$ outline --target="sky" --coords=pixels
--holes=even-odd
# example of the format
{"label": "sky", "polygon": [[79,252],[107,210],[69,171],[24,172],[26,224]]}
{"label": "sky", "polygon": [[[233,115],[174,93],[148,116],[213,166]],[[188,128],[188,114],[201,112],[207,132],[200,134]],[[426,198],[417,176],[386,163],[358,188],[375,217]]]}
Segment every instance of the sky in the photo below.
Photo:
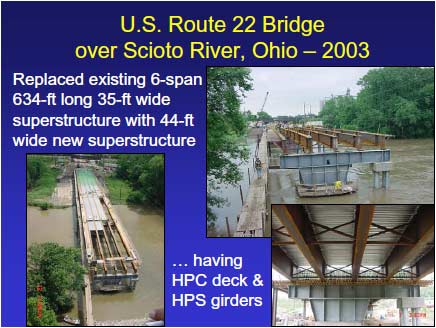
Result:
{"label": "sky", "polygon": [[320,102],[331,95],[344,95],[349,87],[352,95],[356,95],[360,89],[356,82],[372,68],[368,67],[252,67],[251,77],[253,78],[253,90],[247,93],[246,98],[241,106],[241,111],[249,110],[254,113],[260,112],[267,90],[269,95],[264,108],[266,112],[273,116],[303,114],[304,108],[306,102],[306,114],[311,110],[312,114],[317,114],[320,109]]}

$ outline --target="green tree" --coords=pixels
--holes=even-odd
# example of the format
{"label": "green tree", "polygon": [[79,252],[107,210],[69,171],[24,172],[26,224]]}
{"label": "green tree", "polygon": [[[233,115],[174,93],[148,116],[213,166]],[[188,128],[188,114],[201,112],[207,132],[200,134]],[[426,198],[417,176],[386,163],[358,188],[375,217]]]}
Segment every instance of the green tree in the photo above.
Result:
{"label": "green tree", "polygon": [[267,113],[268,112],[263,111],[259,111],[257,114],[257,116],[258,120],[262,121],[266,121],[267,122],[272,120],[272,116]]}
{"label": "green tree", "polygon": [[38,180],[40,179],[43,174],[47,169],[47,167],[43,159],[38,157],[32,156],[28,156],[27,160],[26,171],[27,179],[26,181],[27,185],[27,189],[30,189],[37,185]]}
{"label": "green tree", "polygon": [[57,244],[48,242],[49,243],[33,244],[28,250],[27,292],[29,297],[36,297],[41,294],[46,300],[49,307],[59,314],[64,313],[72,308],[74,292],[80,290],[83,286],[83,275],[86,271],[80,263],[81,256],[79,248],[64,247]]}
{"label": "green tree", "polygon": [[320,115],[326,126],[358,129],[395,135],[400,138],[415,138],[434,137],[434,68],[406,67],[388,67],[369,70],[358,82],[362,89],[354,100],[351,96],[340,96],[328,100],[321,111]]}
{"label": "green tree", "polygon": [[248,122],[253,121],[257,121],[257,116],[254,114],[249,110],[247,112],[246,110],[243,114]]}
{"label": "green tree", "polygon": [[154,155],[147,164],[147,168],[139,177],[139,182],[141,185],[141,189],[144,194],[146,202],[162,207],[164,204],[165,189],[164,188],[164,157],[161,155]]}
{"label": "green tree", "polygon": [[58,323],[56,319],[56,315],[54,311],[48,307],[46,300],[41,296],[40,298],[36,297],[29,297],[27,300],[27,326],[58,326]]}
{"label": "green tree", "polygon": [[225,200],[215,195],[219,188],[219,184],[235,184],[241,179],[242,175],[239,169],[238,161],[247,160],[248,156],[248,151],[244,145],[238,140],[246,133],[246,122],[240,110],[240,104],[245,95],[245,92],[252,89],[250,74],[249,68],[235,67],[209,67],[207,71],[207,168],[206,168],[208,179],[207,193],[208,209],[208,221],[212,222],[216,219],[210,206],[219,206],[223,204]]}
{"label": "green tree", "polygon": [[119,156],[118,161],[118,166],[116,172],[116,176],[121,179],[128,181],[133,190],[128,196],[126,200],[130,203],[141,204],[151,204],[159,207],[163,207],[164,203],[165,190],[164,185],[164,176],[165,168],[163,155],[159,154],[140,154],[124,155],[125,154]]}
{"label": "green tree", "polygon": [[358,110],[357,106],[356,101],[351,95],[346,95],[342,96],[335,97],[326,101],[321,111],[320,112],[324,125],[337,128],[348,128],[353,129],[356,125],[356,115]]}

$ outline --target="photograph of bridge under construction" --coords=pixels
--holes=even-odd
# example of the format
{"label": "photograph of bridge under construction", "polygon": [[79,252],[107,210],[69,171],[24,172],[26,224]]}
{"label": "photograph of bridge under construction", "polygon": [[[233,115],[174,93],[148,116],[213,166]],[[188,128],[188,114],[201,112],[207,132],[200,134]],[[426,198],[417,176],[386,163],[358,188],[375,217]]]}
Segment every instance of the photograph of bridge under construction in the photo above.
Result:
{"label": "photograph of bridge under construction", "polygon": [[[164,157],[159,154],[74,154],[54,155],[27,155],[27,242],[28,252],[27,291],[27,309],[28,325],[58,325],[60,317],[65,324],[89,326],[98,325],[120,326],[141,325],[163,325],[163,226]],[[151,193],[142,184],[156,185],[156,190]]]}
{"label": "photograph of bridge under construction", "polygon": [[434,326],[434,205],[280,205],[272,204],[272,326]]}
{"label": "photograph of bridge under construction", "polygon": [[434,68],[406,67],[209,67],[207,78],[208,140],[207,144],[208,206],[207,213],[208,237],[271,237],[269,204],[423,204],[434,203]]}

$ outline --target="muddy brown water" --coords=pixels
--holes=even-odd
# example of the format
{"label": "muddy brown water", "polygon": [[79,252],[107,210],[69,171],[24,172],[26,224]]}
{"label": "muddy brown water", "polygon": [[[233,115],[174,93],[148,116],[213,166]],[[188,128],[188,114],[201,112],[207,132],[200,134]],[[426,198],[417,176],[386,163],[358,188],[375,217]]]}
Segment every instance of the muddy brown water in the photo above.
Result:
{"label": "muddy brown water", "polygon": [[[99,321],[104,320],[116,320],[146,317],[148,313],[154,309],[163,307],[164,301],[164,221],[163,214],[159,211],[123,205],[113,205],[134,244],[141,258],[140,277],[135,290],[131,292],[92,295],[94,319]],[[27,234],[28,246],[35,242],[42,242],[53,241],[65,246],[74,246],[73,212],[71,207],[63,209],[51,209],[42,211],[35,207],[27,207]],[[70,312],[72,317],[77,317],[77,307]]]}
{"label": "muddy brown water", "polygon": [[[373,189],[373,174],[368,164],[354,165],[350,169],[349,178],[357,183],[359,189],[355,194],[341,196],[310,198],[301,198],[296,195],[295,185],[298,180],[298,170],[271,170],[268,178],[270,203],[275,204],[361,204],[369,203],[388,204],[421,204],[434,203],[434,139],[408,139],[398,140],[394,139],[388,141],[388,147],[391,151],[391,159],[394,167],[390,173],[390,186],[388,190],[381,189],[377,190]],[[226,236],[225,216],[229,217],[230,225],[233,232],[236,225],[236,218],[241,208],[241,201],[238,187],[231,186],[222,188],[222,196],[227,198],[228,202],[227,206],[213,209],[218,217],[214,229],[209,229],[208,236]],[[248,188],[248,175],[244,173],[244,179],[240,182],[245,195]],[[250,162],[240,166],[243,173],[250,167]],[[248,138],[247,141],[250,147],[255,139]]]}
{"label": "muddy brown water", "polygon": [[390,185],[388,189],[373,189],[373,174],[368,164],[353,165],[350,169],[349,178],[357,182],[358,191],[350,195],[312,198],[301,198],[296,195],[295,184],[298,179],[298,170],[278,170],[269,176],[271,203],[302,204],[312,204],[316,203],[331,204],[363,204],[367,203],[384,204],[421,204],[434,203],[434,139],[414,139],[396,140],[388,140],[388,147],[391,151],[391,159],[393,167],[390,173]]}

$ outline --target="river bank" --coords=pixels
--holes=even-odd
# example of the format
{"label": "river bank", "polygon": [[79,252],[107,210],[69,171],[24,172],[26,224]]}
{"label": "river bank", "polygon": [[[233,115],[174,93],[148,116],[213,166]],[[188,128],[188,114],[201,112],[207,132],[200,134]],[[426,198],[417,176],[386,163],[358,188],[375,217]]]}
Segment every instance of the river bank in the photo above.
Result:
{"label": "river bank", "polygon": [[247,136],[243,140],[244,144],[249,148],[249,160],[245,162],[240,162],[239,167],[242,177],[237,186],[227,185],[220,185],[220,191],[215,194],[227,200],[223,207],[212,207],[213,212],[218,216],[213,227],[209,226],[207,231],[208,237],[227,237],[227,228],[225,218],[228,217],[229,227],[232,234],[236,230],[237,218],[241,210],[242,206],[241,192],[243,199],[248,192],[249,184],[249,175],[253,174],[253,164],[252,160],[256,147],[258,134],[261,133],[262,129],[253,128],[249,130]]}

